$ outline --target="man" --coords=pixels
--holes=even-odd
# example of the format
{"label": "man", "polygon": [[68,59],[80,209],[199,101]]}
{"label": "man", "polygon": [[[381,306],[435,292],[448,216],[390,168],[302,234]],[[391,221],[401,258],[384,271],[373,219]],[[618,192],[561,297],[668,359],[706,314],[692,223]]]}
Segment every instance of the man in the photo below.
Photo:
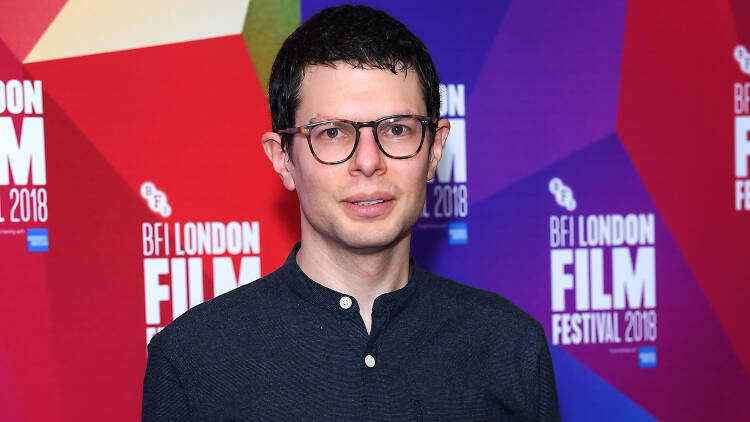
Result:
{"label": "man", "polygon": [[498,295],[468,287],[423,271],[409,259],[410,231],[420,215],[425,200],[426,184],[434,175],[450,126],[446,119],[439,119],[438,77],[424,45],[400,23],[384,13],[365,7],[347,6],[322,10],[297,29],[284,43],[273,66],[268,92],[274,132],[263,134],[263,147],[286,189],[297,191],[301,213],[301,238],[282,267],[267,276],[196,307],[170,324],[151,341],[144,385],[143,420],[558,420],[559,416],[552,367],[544,331],[536,321]]}

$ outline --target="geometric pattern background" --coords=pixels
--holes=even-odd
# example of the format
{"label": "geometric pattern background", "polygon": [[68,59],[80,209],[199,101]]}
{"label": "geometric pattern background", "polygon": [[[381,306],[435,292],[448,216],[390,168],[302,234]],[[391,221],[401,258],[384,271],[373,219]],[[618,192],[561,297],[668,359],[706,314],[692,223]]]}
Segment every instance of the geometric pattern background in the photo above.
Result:
{"label": "geometric pattern background", "polygon": [[[720,1],[685,7],[684,2],[634,0],[559,2],[536,0],[469,3],[364,1],[399,18],[427,44],[445,89],[441,113],[451,119],[453,130],[435,182],[429,184],[426,208],[413,233],[412,252],[420,266],[463,283],[501,293],[543,323],[550,341],[563,420],[742,420],[750,411],[750,344],[748,328],[750,211],[735,208],[737,174],[735,170],[735,116],[750,114],[737,108],[735,85],[750,82],[732,54],[737,45],[750,46],[750,7],[740,1]],[[148,338],[185,309],[255,275],[266,274],[280,265],[300,233],[297,197],[283,189],[261,149],[260,135],[271,127],[265,91],[271,63],[281,42],[299,23],[324,7],[345,2],[314,0],[233,0],[224,2],[47,0],[0,5],[0,182],[6,166],[11,178],[0,186],[0,294],[4,314],[0,327],[0,408],[7,421],[138,420]],[[579,222],[591,216],[653,215],[654,240],[620,248],[655,286],[653,307],[629,296],[624,308],[577,310],[574,304],[587,276],[590,297],[615,297],[616,245],[582,246]],[[237,254],[219,250],[178,253],[177,246],[189,246],[188,227],[227,227],[233,222],[256,223],[257,246]],[[608,341],[564,345],[560,317],[583,313],[614,318]],[[552,245],[551,217],[572,216],[574,245]],[[171,212],[155,213],[141,189],[149,181],[162,192]],[[564,311],[551,306],[557,271],[575,281],[563,293]],[[558,203],[549,183],[556,177],[569,187],[576,204]],[[170,251],[148,252],[149,241],[168,245],[146,230],[169,227]],[[552,256],[564,249],[592,259],[557,267]],[[37,229],[46,230],[47,252],[34,252]],[[33,180],[40,156],[47,180]],[[150,285],[150,265],[165,265]],[[634,323],[633,315],[654,315],[653,327],[644,319]],[[653,336],[627,340],[639,328]],[[652,265],[640,254],[655,251]],[[40,117],[44,133],[32,132]],[[42,144],[43,155],[27,152]],[[44,104],[31,103],[40,94]]]}

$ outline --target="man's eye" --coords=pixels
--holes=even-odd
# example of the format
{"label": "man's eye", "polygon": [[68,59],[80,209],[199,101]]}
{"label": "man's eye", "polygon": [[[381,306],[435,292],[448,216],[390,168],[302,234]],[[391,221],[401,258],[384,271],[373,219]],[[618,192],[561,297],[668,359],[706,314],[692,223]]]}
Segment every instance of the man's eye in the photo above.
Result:
{"label": "man's eye", "polygon": [[324,131],[324,133],[325,137],[330,138],[335,138],[340,135],[340,129],[336,128],[329,128]]}
{"label": "man's eye", "polygon": [[408,130],[405,126],[401,125],[394,125],[389,127],[386,133],[386,135],[393,136],[402,136],[406,134]]}

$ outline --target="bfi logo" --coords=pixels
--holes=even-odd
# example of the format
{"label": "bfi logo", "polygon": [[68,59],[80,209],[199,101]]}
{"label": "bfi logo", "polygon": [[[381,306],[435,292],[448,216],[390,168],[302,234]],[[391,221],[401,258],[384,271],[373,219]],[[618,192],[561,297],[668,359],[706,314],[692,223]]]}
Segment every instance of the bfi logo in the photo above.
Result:
{"label": "bfi logo", "polygon": [[13,115],[24,114],[18,137],[13,122],[13,116],[0,116],[0,186],[15,185],[29,185],[29,174],[31,174],[31,183],[37,186],[46,185],[46,168],[43,118],[29,115],[43,115],[42,86],[41,81],[17,80],[10,80],[5,83],[0,80],[0,114],[7,112]]}
{"label": "bfi logo", "polygon": [[[734,122],[734,174],[735,210],[740,211],[750,210],[750,178],[748,172],[748,158],[750,158],[750,82],[735,82],[733,86],[733,110],[735,115]],[[750,54],[744,46],[738,44],[733,51],[733,55],[743,73],[750,75]]]}
{"label": "bfi logo", "polygon": [[465,84],[440,84],[440,115],[448,117],[451,124],[450,134],[444,146],[441,160],[438,164],[436,178],[439,183],[467,183],[466,149],[465,96]]}
{"label": "bfi logo", "polygon": [[[750,156],[750,116],[741,116],[735,116],[735,130],[734,141],[735,163],[735,209],[738,211],[745,211],[750,210],[750,178],[748,178],[748,159]],[[750,88],[750,83],[746,83],[743,89]],[[742,108],[743,112],[747,112],[746,103]]]}
{"label": "bfi logo", "polygon": [[[451,126],[450,132],[442,150],[442,156],[436,170],[435,178],[429,181],[427,194],[421,217],[444,225],[443,221],[466,217],[468,213],[467,171],[466,154],[466,113],[465,90],[464,84],[440,84],[440,116],[447,118]],[[468,238],[463,236],[458,244],[466,244]],[[449,237],[452,242],[459,238]],[[461,237],[468,232],[464,231]]]}
{"label": "bfi logo", "polygon": [[[10,80],[6,82],[0,80],[0,223],[27,223],[36,224],[45,223],[49,216],[48,196],[45,186],[47,182],[46,168],[42,81],[38,80]],[[32,247],[29,251],[41,251],[36,247]]]}
{"label": "bfi logo", "polygon": [[[261,271],[260,246],[260,229],[258,221],[202,222],[143,222],[142,227],[146,338],[147,342],[167,324],[191,308],[203,302],[207,298],[215,297],[258,279]],[[162,306],[171,301],[171,315],[162,313]],[[205,274],[212,274],[211,281],[204,284]],[[151,183],[148,188],[156,189]]]}

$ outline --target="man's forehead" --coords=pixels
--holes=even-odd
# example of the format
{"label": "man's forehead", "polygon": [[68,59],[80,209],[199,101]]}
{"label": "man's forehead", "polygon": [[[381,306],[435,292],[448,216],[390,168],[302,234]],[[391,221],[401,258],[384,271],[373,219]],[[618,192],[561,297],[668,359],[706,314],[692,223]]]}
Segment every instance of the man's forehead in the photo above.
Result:
{"label": "man's forehead", "polygon": [[[423,114],[424,103],[422,89],[415,72],[404,70],[394,73],[389,70],[372,67],[359,67],[343,62],[337,62],[333,65],[327,64],[310,65],[306,68],[300,87],[299,96],[300,104],[297,111],[305,111],[304,115],[296,115],[303,120],[313,119],[317,121],[338,118],[345,118],[353,120],[355,116],[344,116],[338,108],[340,106],[344,107],[353,102],[360,106],[373,105],[377,103],[389,103],[390,114]],[[333,116],[328,112],[335,112]]]}

